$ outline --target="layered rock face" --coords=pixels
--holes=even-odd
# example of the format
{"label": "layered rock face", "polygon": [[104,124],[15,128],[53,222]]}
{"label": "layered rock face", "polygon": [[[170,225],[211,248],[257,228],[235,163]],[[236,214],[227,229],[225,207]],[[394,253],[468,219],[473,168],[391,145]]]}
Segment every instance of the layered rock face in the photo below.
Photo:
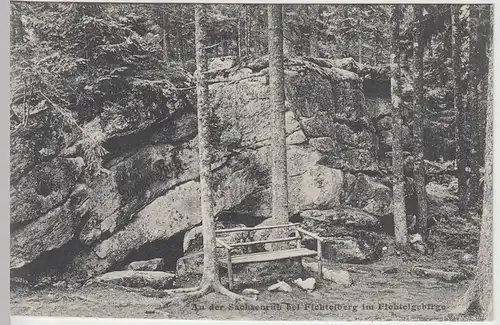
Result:
{"label": "layered rock face", "polygon": [[[104,157],[104,172],[92,177],[85,175],[85,162],[78,150],[78,135],[76,131],[50,129],[47,120],[50,113],[42,112],[36,122],[36,128],[13,136],[11,146],[11,269],[22,269],[54,252],[65,249],[66,254],[58,271],[65,276],[83,280],[115,268],[125,261],[129,255],[143,247],[183,234],[200,224],[196,115],[193,97],[172,91],[171,107],[147,107],[135,112],[103,112],[84,127],[92,129],[98,128],[109,154]],[[304,59],[286,61],[286,123],[290,213],[293,219],[303,220],[309,228],[328,238],[325,250],[327,258],[350,262],[366,262],[378,257],[381,247],[381,220],[391,214],[391,189],[383,183],[379,168],[379,135],[367,110],[361,79],[356,73],[337,68],[325,61],[315,63]],[[238,63],[234,60],[217,61],[212,66],[210,93],[213,110],[214,177],[215,218],[251,226],[271,217],[271,174],[269,85],[266,58],[253,61]],[[185,247],[172,247],[187,253],[197,253],[184,239]]]}

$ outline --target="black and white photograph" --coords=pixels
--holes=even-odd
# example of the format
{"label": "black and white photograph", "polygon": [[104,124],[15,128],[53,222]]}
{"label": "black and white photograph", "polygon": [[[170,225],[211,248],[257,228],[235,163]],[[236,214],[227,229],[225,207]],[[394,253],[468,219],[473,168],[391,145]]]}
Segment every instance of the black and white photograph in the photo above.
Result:
{"label": "black and white photograph", "polygon": [[493,321],[493,50],[494,11],[492,3],[224,3],[138,2],[10,1],[10,316],[68,317],[122,319],[312,321]]}

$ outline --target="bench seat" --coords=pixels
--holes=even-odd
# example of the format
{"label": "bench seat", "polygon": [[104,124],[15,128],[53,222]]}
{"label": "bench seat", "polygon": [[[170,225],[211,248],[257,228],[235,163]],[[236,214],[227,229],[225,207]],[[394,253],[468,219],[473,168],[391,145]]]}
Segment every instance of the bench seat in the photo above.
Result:
{"label": "bench seat", "polygon": [[[305,248],[296,248],[292,249],[277,251],[270,251],[241,255],[235,255],[231,257],[231,262],[234,266],[234,264],[241,264],[250,263],[265,262],[292,258],[301,257],[316,256],[318,252]],[[225,266],[227,266],[227,262],[221,263]]]}

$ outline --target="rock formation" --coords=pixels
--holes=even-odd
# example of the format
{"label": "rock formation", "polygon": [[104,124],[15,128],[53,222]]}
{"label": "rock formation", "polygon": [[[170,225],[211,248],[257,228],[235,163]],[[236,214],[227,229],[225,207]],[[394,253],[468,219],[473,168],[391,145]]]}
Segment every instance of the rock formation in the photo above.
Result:
{"label": "rock formation", "polygon": [[[181,246],[171,248],[188,253],[196,253],[197,249],[189,249],[190,243],[196,236],[194,228],[200,224],[196,127],[196,115],[192,93],[187,90],[165,89],[171,92],[169,107],[149,106],[137,107],[137,112],[102,111],[84,125],[85,129],[103,135],[103,146],[110,152],[102,158],[104,171],[92,177],[85,172],[86,162],[79,146],[80,137],[76,131],[50,128],[50,112],[40,112],[32,129],[22,131],[11,138],[11,270],[26,270],[32,265],[45,265],[47,272],[57,272],[65,277],[84,280],[110,270],[122,268],[129,255],[147,245],[152,245],[189,232]],[[385,152],[390,145],[390,124],[387,120],[390,110],[382,95],[370,96],[370,104],[362,91],[367,71],[349,71],[335,67],[335,61],[312,59],[296,59],[285,62],[286,113],[290,211],[292,219],[304,220],[307,226],[327,237],[326,257],[345,262],[367,262],[380,255],[383,228],[380,224],[391,215],[391,190],[385,179],[385,169],[381,168],[381,150]],[[213,109],[214,170],[215,211],[221,223],[256,225],[271,216],[268,85],[267,58],[242,62],[232,59],[214,61],[211,67],[210,95]],[[56,270],[40,262],[62,252],[66,252]]]}

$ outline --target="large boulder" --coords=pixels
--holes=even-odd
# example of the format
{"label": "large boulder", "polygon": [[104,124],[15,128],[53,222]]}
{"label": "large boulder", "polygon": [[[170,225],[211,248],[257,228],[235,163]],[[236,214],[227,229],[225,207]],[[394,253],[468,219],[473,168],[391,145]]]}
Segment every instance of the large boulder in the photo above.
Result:
{"label": "large boulder", "polygon": [[30,223],[26,226],[11,233],[10,252],[11,250],[10,265],[11,268],[20,268],[30,263],[45,253],[62,247],[73,239],[78,228],[85,216],[89,212],[88,190],[85,185],[78,185],[70,195],[68,200],[62,205],[51,210],[41,217]]}
{"label": "large boulder", "polygon": [[159,271],[137,271],[127,270],[125,271],[116,271],[103,274],[93,279],[94,282],[98,282],[109,283],[122,286],[131,287],[150,287],[156,289],[168,289],[173,288],[175,278],[175,274]]}
{"label": "large boulder", "polygon": [[379,183],[369,176],[362,174],[360,174],[357,178],[353,191],[347,199],[347,203],[352,206],[361,209],[366,212],[379,216],[384,216],[389,215],[392,211],[392,202],[391,189],[381,183]]}
{"label": "large boulder", "polygon": [[204,272],[203,271],[204,256],[203,252],[196,252],[198,253],[187,254],[177,260],[176,269],[176,274],[178,278],[190,277],[197,274],[200,275]]}
{"label": "large boulder", "polygon": [[[325,237],[322,246],[323,257],[327,260],[333,261],[339,263],[367,263],[378,259],[382,252],[382,242],[375,236],[366,232],[358,232],[353,235],[344,235]],[[307,239],[304,242],[305,246],[311,249],[316,249],[316,245],[315,240]]]}

